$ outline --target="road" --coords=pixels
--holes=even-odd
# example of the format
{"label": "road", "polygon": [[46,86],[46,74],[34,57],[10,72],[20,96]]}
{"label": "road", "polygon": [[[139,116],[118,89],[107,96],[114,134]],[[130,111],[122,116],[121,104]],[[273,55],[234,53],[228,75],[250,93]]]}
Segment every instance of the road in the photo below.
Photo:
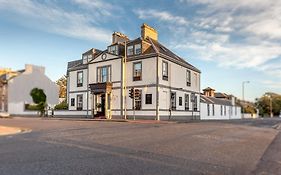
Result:
{"label": "road", "polygon": [[281,137],[278,130],[271,127],[281,123],[281,119],[273,119],[262,122],[243,120],[230,122],[230,121],[195,122],[187,123],[142,123],[120,122],[77,121],[61,120],[50,120],[35,118],[16,117],[12,119],[0,119],[0,125],[5,126],[28,128],[33,132],[0,137],[0,175],[12,175],[69,174],[112,174],[117,175],[130,174],[150,174],[154,175],[187,174],[280,174],[281,146]]}

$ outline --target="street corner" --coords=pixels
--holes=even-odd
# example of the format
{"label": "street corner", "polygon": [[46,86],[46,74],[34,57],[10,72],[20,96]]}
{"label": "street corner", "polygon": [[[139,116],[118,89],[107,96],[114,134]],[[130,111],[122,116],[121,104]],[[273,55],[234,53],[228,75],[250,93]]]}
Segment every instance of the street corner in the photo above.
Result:
{"label": "street corner", "polygon": [[4,126],[0,126],[0,136],[12,135],[16,134],[23,133],[31,132],[31,129],[24,128],[12,127]]}

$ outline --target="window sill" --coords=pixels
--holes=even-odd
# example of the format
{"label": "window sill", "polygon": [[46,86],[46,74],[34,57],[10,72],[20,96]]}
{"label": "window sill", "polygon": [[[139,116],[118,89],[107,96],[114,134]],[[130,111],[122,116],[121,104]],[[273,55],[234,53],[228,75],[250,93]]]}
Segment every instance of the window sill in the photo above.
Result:
{"label": "window sill", "polygon": [[133,81],[141,81],[142,80],[141,77],[133,77]]}

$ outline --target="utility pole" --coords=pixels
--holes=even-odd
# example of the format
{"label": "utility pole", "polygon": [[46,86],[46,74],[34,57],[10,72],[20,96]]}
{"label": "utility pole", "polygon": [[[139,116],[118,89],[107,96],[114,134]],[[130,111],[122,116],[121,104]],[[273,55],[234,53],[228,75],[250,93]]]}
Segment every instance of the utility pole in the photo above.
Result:
{"label": "utility pole", "polygon": [[[242,103],[245,103],[244,94],[244,89],[245,83],[250,83],[250,81],[243,81],[242,84]],[[244,118],[244,109],[243,104],[241,105],[242,109],[242,118]]]}

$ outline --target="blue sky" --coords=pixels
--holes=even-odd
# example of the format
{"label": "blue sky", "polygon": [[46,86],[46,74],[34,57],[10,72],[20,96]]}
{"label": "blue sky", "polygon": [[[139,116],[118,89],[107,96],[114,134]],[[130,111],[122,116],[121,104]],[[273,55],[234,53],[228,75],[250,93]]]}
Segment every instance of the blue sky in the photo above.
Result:
{"label": "blue sky", "polygon": [[14,69],[23,69],[25,63],[45,66],[47,75],[54,81],[66,73],[67,62],[73,60],[81,58],[81,54],[91,48],[105,49],[110,42],[112,32],[117,31],[124,33],[133,39],[140,36],[140,27],[142,23],[146,23],[157,29],[159,36],[159,41],[202,71],[201,78],[201,88],[211,86],[218,91],[233,94],[241,98],[242,81],[250,80],[250,83],[245,85],[245,99],[253,101],[256,97],[260,97],[263,93],[270,91],[281,94],[281,2],[273,0],[230,0],[226,1],[220,0],[176,0],[172,1],[162,0],[123,1],[119,0],[110,0],[106,1],[98,0],[71,0],[67,1],[59,0],[50,0],[46,1],[40,0],[0,0],[0,67],[6,67]]}

